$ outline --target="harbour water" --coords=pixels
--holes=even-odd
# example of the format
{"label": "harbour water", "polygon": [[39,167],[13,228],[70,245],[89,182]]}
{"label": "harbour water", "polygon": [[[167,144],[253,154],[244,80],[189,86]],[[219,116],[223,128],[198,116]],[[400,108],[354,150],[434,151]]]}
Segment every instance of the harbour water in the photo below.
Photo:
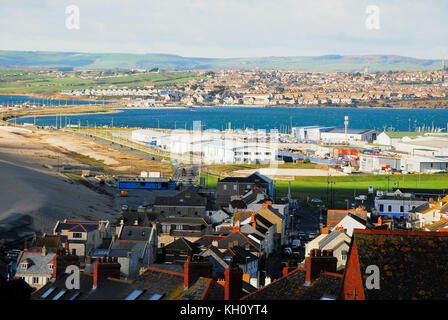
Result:
{"label": "harbour water", "polygon": [[[273,108],[241,107],[210,107],[206,108],[125,109],[118,113],[77,115],[67,116],[72,124],[96,126],[113,125],[119,127],[129,127],[179,129],[192,129],[194,121],[201,121],[204,129],[215,129],[222,130],[228,127],[230,121],[232,129],[252,128],[257,129],[278,129],[282,131],[288,131],[291,126],[303,126],[314,125],[344,127],[344,116],[349,116],[349,128],[364,129],[374,129],[382,132],[385,128],[393,128],[397,131],[412,131],[424,125],[428,128],[437,127],[442,128],[446,132],[448,117],[448,109],[371,109],[349,108],[287,108],[277,107]],[[36,125],[54,125],[55,121],[52,117],[36,117]],[[17,119],[17,123],[31,122],[29,118]]]}
{"label": "harbour water", "polygon": [[[0,95],[0,105],[9,105],[7,106],[13,105],[22,104],[26,103],[30,105],[44,105],[48,106],[50,105],[54,106],[61,105],[65,106],[66,105],[74,105],[97,104],[102,104],[102,101],[93,101],[71,100],[47,99],[43,99],[26,96],[10,95]],[[104,103],[109,103],[108,101]]]}

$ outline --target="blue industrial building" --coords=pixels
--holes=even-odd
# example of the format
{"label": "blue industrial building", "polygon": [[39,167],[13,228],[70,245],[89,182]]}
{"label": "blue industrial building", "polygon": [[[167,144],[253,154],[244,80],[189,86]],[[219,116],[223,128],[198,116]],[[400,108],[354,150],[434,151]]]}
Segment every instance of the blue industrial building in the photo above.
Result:
{"label": "blue industrial building", "polygon": [[175,182],[165,178],[145,177],[118,177],[118,185],[119,189],[141,189],[162,190],[175,190],[176,186]]}

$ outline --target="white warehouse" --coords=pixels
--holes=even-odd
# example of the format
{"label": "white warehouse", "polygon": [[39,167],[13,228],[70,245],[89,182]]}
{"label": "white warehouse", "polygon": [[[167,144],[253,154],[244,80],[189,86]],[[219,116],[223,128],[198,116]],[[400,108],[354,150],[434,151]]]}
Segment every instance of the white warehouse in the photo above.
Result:
{"label": "white warehouse", "polygon": [[183,132],[168,134],[155,131],[154,130],[136,130],[132,132],[132,139],[138,142],[147,144],[151,143],[156,147],[164,151],[179,154],[189,154],[202,155],[204,164],[225,163],[269,163],[276,160],[276,144],[272,144],[264,142],[241,141],[240,139],[232,138],[220,132],[209,132],[189,133]]}

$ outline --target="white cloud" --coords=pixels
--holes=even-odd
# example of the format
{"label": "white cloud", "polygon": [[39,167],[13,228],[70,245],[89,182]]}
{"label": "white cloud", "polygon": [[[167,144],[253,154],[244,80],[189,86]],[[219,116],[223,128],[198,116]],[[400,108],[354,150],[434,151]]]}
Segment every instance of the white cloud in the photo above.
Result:
{"label": "white cloud", "polygon": [[[448,4],[442,0],[423,1],[377,0],[275,0],[140,0],[123,1],[85,0],[34,0],[3,1],[0,11],[1,49],[104,52],[160,52],[203,57],[232,57],[278,55],[359,54],[398,54],[418,57],[437,58],[447,53],[446,34],[448,23]],[[67,30],[65,26],[65,6],[75,4],[80,8],[81,30]],[[365,9],[367,5],[376,5],[380,8],[381,30],[367,30],[364,25],[366,17]]]}

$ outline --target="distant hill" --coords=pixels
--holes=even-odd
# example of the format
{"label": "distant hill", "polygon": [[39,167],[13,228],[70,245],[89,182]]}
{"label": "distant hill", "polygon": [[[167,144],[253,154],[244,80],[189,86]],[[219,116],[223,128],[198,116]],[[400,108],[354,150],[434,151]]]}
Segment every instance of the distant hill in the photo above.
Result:
{"label": "distant hill", "polygon": [[261,70],[274,69],[332,71],[362,71],[367,67],[372,71],[427,70],[440,69],[442,64],[441,60],[422,59],[393,55],[331,55],[315,56],[244,58],[215,58],[183,57],[178,55],[164,54],[132,54],[61,52],[26,51],[0,51],[0,67],[39,67],[60,68],[64,70],[73,69],[77,70],[88,69],[96,70],[103,69],[148,69],[158,68],[162,70],[192,70],[205,69],[218,70],[223,69],[240,70],[257,68]]}

